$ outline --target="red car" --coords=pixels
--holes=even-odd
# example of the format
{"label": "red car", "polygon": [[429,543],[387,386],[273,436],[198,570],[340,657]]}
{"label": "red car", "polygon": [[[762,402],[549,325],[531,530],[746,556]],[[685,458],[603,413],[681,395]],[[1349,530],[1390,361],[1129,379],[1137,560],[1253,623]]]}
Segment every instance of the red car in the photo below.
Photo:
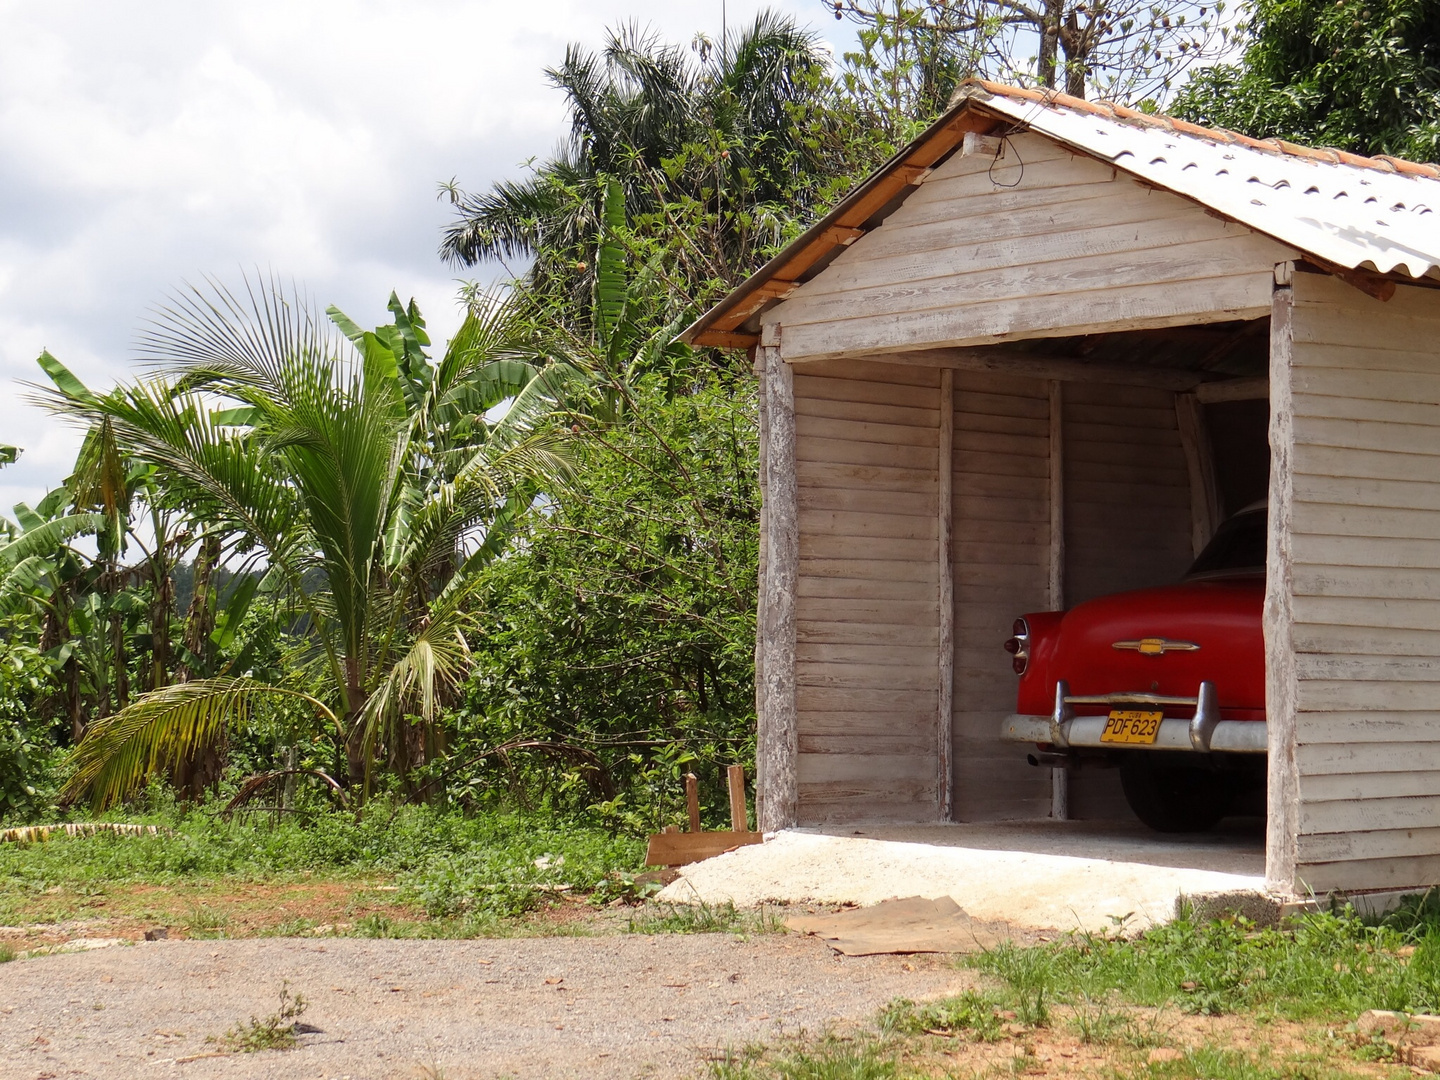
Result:
{"label": "red car", "polygon": [[1002,739],[1039,745],[1036,764],[1071,765],[1083,763],[1118,765],[1126,800],[1142,822],[1161,832],[1201,832],[1264,792],[1267,739],[1265,716],[1265,657],[1262,627],[1267,539],[1266,506],[1257,503],[1224,523],[1179,584],[1103,596],[1062,612],[1032,613],[1017,619],[1005,647],[1020,678],[1017,713],[1004,721]]}

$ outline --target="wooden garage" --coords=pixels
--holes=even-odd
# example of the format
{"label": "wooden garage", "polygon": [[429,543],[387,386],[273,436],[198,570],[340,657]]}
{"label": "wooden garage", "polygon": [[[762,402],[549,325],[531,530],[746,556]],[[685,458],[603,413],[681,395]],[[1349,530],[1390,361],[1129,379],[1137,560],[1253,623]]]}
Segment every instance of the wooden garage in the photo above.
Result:
{"label": "wooden garage", "polygon": [[1038,767],[999,731],[1015,708],[1016,678],[1001,647],[1016,616],[1177,580],[1225,517],[1255,500],[1268,501],[1268,553],[1264,570],[1264,718],[1259,751],[1268,761],[1267,876],[1276,893],[1400,890],[1440,882],[1440,290],[1440,169],[1253,139],[1067,96],[970,81],[937,123],[684,334],[691,343],[750,347],[760,380],[764,502],[757,679],[759,812],[763,829],[859,822],[1105,817],[1124,812],[1112,771]]}

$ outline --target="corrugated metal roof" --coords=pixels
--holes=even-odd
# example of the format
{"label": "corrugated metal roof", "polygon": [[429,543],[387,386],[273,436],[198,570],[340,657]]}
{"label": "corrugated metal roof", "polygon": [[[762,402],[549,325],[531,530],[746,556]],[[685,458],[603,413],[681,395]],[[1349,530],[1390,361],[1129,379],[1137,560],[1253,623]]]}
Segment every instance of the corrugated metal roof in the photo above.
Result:
{"label": "corrugated metal roof", "polygon": [[1410,277],[1440,276],[1440,169],[1386,158],[1374,159],[1275,142],[1263,142],[1224,132],[1072,98],[976,82],[963,89],[963,96],[1159,187],[1173,191],[1314,256],[1345,268],[1407,273]]}

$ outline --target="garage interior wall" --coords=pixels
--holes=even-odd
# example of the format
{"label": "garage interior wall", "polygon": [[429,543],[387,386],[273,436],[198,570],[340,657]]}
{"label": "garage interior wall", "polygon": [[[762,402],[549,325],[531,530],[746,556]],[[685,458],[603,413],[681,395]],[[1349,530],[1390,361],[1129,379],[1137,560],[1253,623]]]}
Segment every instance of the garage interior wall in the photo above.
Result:
{"label": "garage interior wall", "polygon": [[[896,362],[840,360],[800,364],[795,369],[797,492],[800,530],[796,672],[801,824],[934,820],[938,813],[939,594],[937,509],[940,372]],[[1024,749],[998,739],[999,723],[1014,707],[1016,684],[1001,646],[1017,614],[1050,608],[1050,384],[1042,379],[955,371],[951,454],[955,657],[952,717],[954,818],[973,821],[1046,817],[1051,811],[1050,773],[1027,764]],[[1190,487],[1170,390],[1069,382],[1063,387],[1065,602],[1177,580],[1191,559]],[[1070,817],[1129,818],[1114,770],[1091,768],[1071,773]]]}
{"label": "garage interior wall", "polygon": [[1440,881],[1440,458],[1440,294],[1431,289],[1403,287],[1385,304],[1333,278],[1296,272],[1286,333],[1286,292],[1278,292],[1271,383],[1276,464],[1290,463],[1288,479],[1279,468],[1271,490],[1271,570],[1267,608],[1271,724],[1293,707],[1293,762],[1273,749],[1288,733],[1272,731],[1269,872],[1273,883],[1323,891],[1404,888]]}
{"label": "garage interior wall", "polygon": [[[986,373],[955,374],[953,512],[955,603],[954,783],[956,820],[975,821],[1044,817],[1052,811],[1049,771],[1029,766],[1023,748],[999,739],[1000,724],[1015,707],[1016,680],[1000,647],[1018,614],[1049,609],[1050,401],[1047,381]],[[1192,559],[1189,480],[1176,417],[1174,393],[1162,389],[1074,382],[1063,384],[1064,607],[1101,595],[1177,581]],[[1069,817],[1122,820],[1133,817],[1121,794],[1116,770],[1093,767],[1070,772]]]}
{"label": "garage interior wall", "polygon": [[936,820],[938,812],[938,451],[940,374],[937,370],[880,362],[828,361],[796,365],[794,380],[799,557],[796,608],[796,695],[800,824]]}

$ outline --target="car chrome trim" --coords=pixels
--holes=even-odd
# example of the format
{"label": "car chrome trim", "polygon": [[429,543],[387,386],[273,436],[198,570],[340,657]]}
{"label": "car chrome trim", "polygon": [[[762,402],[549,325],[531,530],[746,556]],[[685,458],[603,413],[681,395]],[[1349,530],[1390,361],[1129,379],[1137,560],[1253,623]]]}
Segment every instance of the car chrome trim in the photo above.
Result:
{"label": "car chrome trim", "polygon": [[1125,640],[1113,642],[1111,648],[1119,650],[1132,650],[1146,656],[1160,656],[1167,652],[1188,652],[1200,650],[1201,646],[1194,642],[1175,640],[1158,637],[1148,637],[1136,640]]}
{"label": "car chrome trim", "polygon": [[1164,719],[1154,744],[1130,744],[1126,749],[1179,750],[1197,752],[1265,753],[1268,748],[1268,728],[1265,721],[1221,721],[1214,683],[1203,680],[1195,697],[1179,697],[1139,692],[1098,695],[1069,695],[1067,681],[1057,680],[1054,712],[1049,716],[1013,714],[1002,723],[1001,736],[1005,740],[1053,745],[1057,748],[1088,747],[1116,748],[1116,744],[1100,742],[1107,716],[1075,716],[1073,706],[1143,704],[1193,707],[1193,717]]}

